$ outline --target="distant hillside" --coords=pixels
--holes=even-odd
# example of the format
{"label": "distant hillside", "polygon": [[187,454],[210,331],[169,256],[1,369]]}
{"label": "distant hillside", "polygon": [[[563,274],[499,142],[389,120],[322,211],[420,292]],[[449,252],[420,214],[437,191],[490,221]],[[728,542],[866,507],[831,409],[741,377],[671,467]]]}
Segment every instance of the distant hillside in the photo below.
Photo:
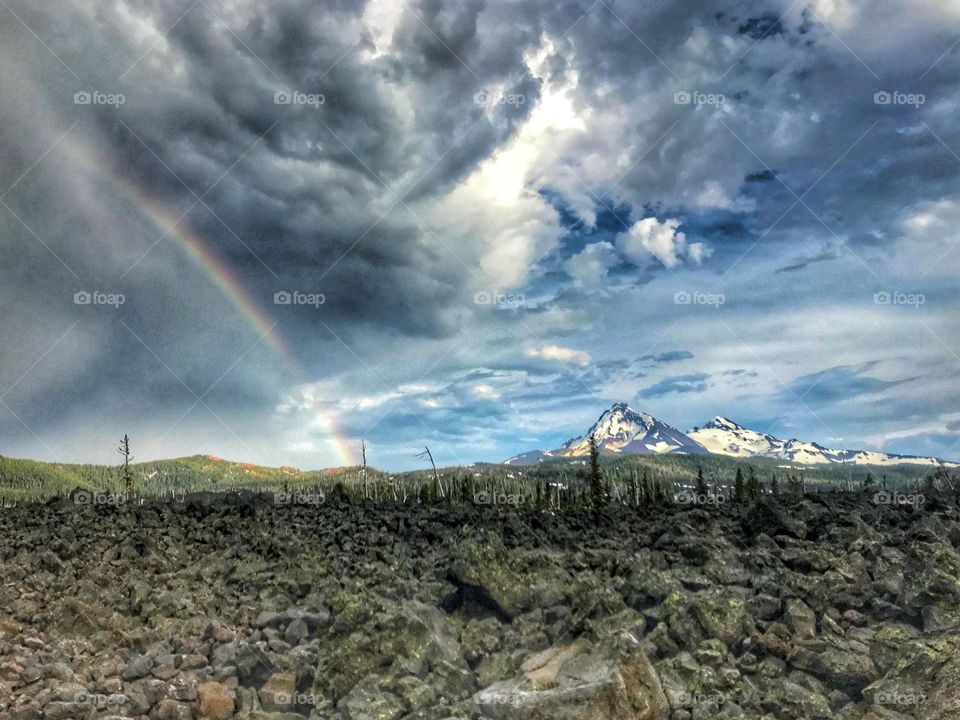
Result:
{"label": "distant hillside", "polygon": [[913,464],[902,464],[891,466],[874,465],[830,464],[810,465],[773,458],[762,457],[740,458],[721,455],[692,455],[671,454],[656,456],[632,455],[609,459],[609,472],[629,472],[636,467],[641,473],[646,468],[652,477],[689,484],[693,482],[701,468],[708,484],[732,485],[738,468],[745,473],[752,467],[764,485],[768,485],[772,477],[776,476],[781,484],[790,476],[803,478],[808,490],[819,488],[844,489],[849,485],[860,488],[869,475],[879,489],[885,482],[889,490],[905,490],[923,482],[924,478],[936,472],[936,468]]}
{"label": "distant hillside", "polygon": [[[211,456],[198,455],[188,457],[141,463],[132,465],[138,493],[151,495],[232,489],[271,490],[282,488],[285,484],[292,488],[329,484],[356,477],[358,469],[354,467],[339,468],[317,471],[304,471],[289,467],[274,468],[230,461]],[[48,463],[0,456],[0,498],[21,499],[65,495],[77,487],[88,490],[117,491],[121,490],[121,473],[117,466]],[[370,469],[371,478],[381,474]]]}

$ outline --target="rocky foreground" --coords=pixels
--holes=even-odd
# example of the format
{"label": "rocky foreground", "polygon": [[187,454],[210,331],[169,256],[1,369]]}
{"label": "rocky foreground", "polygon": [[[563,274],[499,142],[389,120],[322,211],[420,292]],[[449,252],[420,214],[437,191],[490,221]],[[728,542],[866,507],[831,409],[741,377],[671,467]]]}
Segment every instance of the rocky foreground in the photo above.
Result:
{"label": "rocky foreground", "polygon": [[921,506],[875,505],[872,496],[785,497],[716,507],[619,508],[602,517],[486,507],[352,505],[330,493],[322,504],[274,505],[269,497],[231,495],[113,507],[59,500],[0,511],[0,717],[18,720],[84,718],[335,720],[638,720],[669,718],[850,718],[875,720],[960,718],[960,526],[955,502],[928,497]]}

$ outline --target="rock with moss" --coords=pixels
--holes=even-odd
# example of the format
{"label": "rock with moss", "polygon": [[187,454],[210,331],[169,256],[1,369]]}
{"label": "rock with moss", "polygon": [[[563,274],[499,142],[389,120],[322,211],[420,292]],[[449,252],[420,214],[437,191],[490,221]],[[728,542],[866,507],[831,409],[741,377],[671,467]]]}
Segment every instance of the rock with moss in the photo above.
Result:
{"label": "rock with moss", "polygon": [[517,677],[494,684],[477,693],[473,699],[475,710],[481,717],[493,720],[606,720],[611,717],[620,720],[663,720],[668,717],[669,707],[656,673],[634,635],[623,633],[600,643],[591,643],[583,639],[552,647],[527,659]]}

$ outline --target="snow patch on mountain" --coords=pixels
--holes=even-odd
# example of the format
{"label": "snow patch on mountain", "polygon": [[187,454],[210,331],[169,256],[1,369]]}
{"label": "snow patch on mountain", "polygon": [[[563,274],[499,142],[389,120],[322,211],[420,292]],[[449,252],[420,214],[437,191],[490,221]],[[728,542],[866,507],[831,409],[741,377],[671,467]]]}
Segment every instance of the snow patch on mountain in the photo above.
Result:
{"label": "snow patch on mountain", "polygon": [[529,465],[541,462],[553,456],[549,451],[543,451],[538,449],[521,453],[506,460],[502,464],[511,465]]}

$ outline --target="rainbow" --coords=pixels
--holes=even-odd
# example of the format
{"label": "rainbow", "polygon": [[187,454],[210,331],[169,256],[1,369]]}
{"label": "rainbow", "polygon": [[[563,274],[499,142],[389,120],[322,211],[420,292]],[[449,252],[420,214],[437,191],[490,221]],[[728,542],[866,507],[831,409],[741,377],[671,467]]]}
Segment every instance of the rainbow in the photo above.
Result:
{"label": "rainbow", "polygon": [[[178,215],[155,199],[116,169],[108,158],[88,144],[69,143],[73,155],[85,169],[94,171],[116,191],[132,202],[162,234],[158,238],[170,237],[183,249],[190,258],[232,303],[252,328],[286,364],[298,384],[308,383],[307,374],[278,329],[279,321],[271,319],[225,262],[212,252],[186,221],[186,214]],[[315,416],[325,436],[325,440],[340,466],[356,465],[353,453],[343,433],[339,430],[333,417],[327,413],[317,410]]]}
{"label": "rainbow", "polygon": [[135,200],[137,205],[164,234],[174,239],[241,313],[261,338],[267,342],[280,357],[284,359],[298,381],[305,382],[305,375],[296,358],[277,328],[280,321],[272,321],[226,264],[204,245],[200,237],[187,225],[185,217],[179,217],[147,196],[141,191],[128,183],[128,197]]}

